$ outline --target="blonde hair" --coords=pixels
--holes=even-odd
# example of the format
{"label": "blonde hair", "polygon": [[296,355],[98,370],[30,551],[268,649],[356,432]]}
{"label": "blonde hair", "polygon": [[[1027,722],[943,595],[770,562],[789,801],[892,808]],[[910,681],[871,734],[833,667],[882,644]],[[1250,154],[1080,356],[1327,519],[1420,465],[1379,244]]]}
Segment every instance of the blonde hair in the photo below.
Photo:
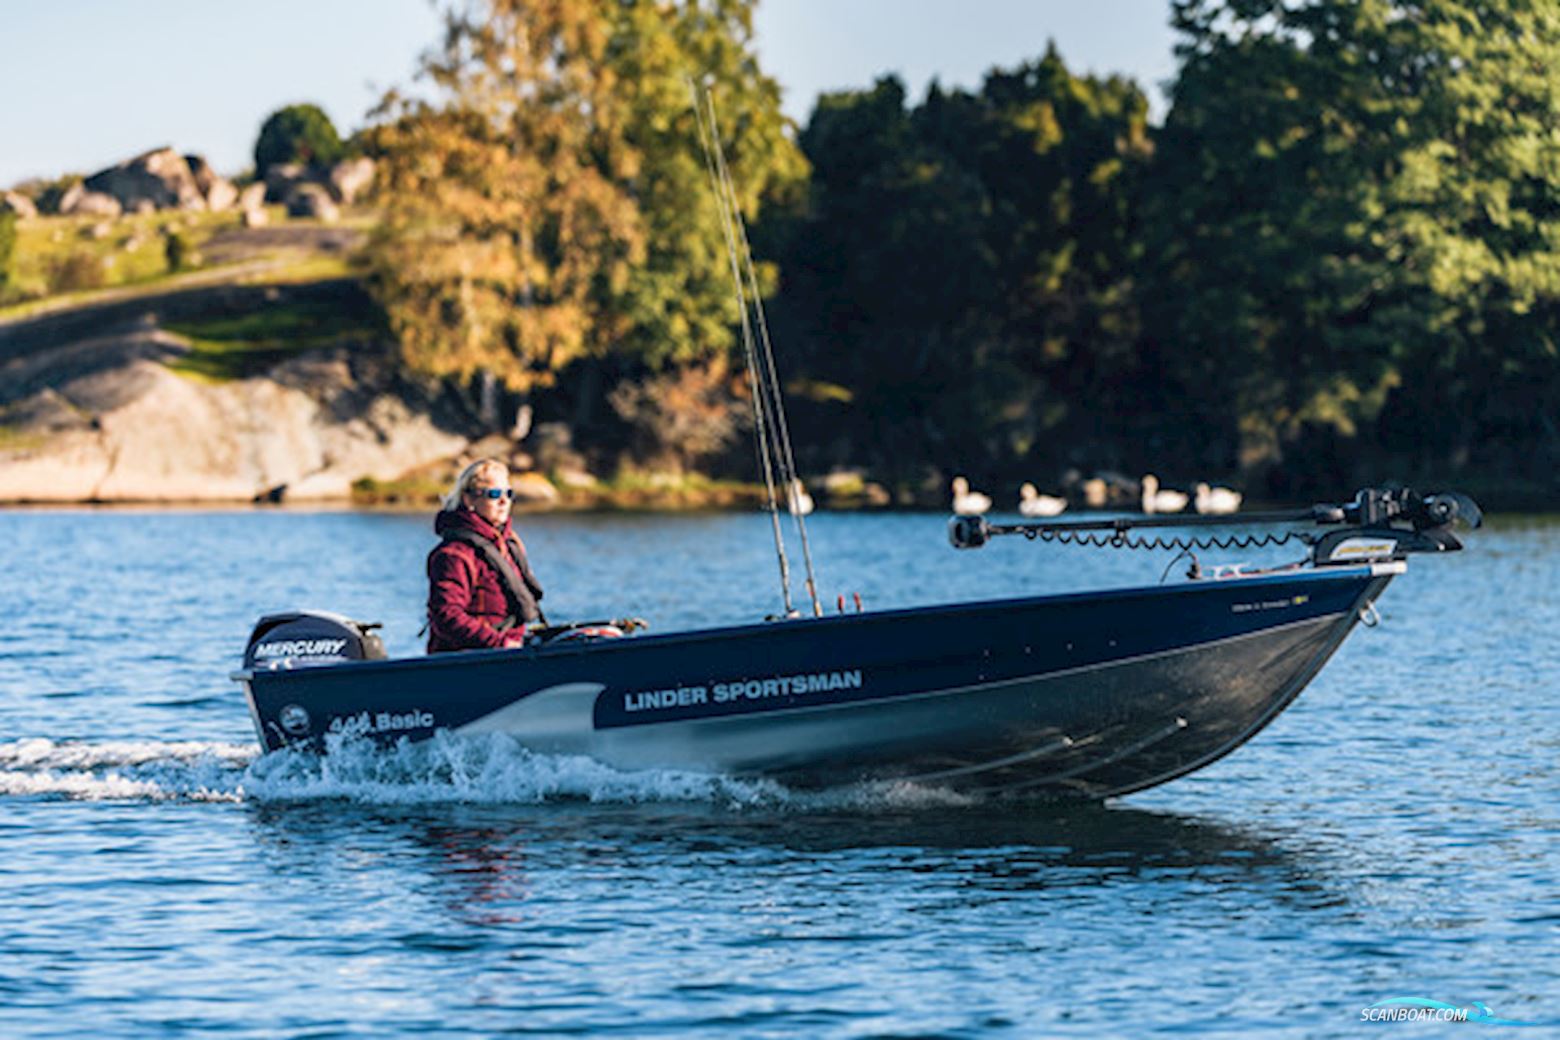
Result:
{"label": "blonde hair", "polygon": [[442,502],[442,510],[451,512],[462,504],[463,495],[478,476],[488,471],[497,471],[507,478],[509,470],[506,464],[494,458],[483,458],[473,462],[463,469],[457,478],[451,490],[447,493]]}

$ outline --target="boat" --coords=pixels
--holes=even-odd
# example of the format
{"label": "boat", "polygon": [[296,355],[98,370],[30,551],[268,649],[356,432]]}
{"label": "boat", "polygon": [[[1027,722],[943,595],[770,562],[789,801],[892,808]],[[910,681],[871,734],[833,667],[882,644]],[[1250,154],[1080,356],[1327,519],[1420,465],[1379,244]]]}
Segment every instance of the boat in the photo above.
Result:
{"label": "boat", "polygon": [[[1172,585],[823,615],[802,510],[783,508],[787,490],[800,487],[752,258],[715,128],[714,105],[695,90],[695,110],[720,208],[741,318],[741,342],[753,391],[754,429],[779,563],[782,610],[763,622],[649,635],[636,620],[543,626],[520,648],[388,659],[374,626],[328,612],[297,611],[263,617],[253,629],[238,673],[262,747],[328,749],[333,740],[365,739],[381,743],[499,734],[536,753],[585,756],[622,770],[661,769],[768,778],[800,787],[901,780],[972,791],[1028,792],[1047,797],[1100,799],[1150,787],[1206,766],[1253,738],[1295,699],[1415,554],[1460,550],[1453,526],[1480,522],[1478,507],[1463,495],[1366,488],[1347,503],[1282,513],[992,523],[981,515],[952,517],[948,531],[955,549],[977,549],[1002,536],[1103,548],[1176,549],[1193,557],[1192,580]],[[1195,551],[1275,545],[1294,539],[1310,546],[1305,565],[1259,571],[1199,567]],[[811,615],[794,607],[781,513],[797,526]],[[1144,535],[1141,529],[1221,524],[1284,526],[1278,533]]]}
{"label": "boat", "polygon": [[[553,627],[525,647],[386,660],[372,627],[326,612],[296,612],[263,618],[252,632],[239,679],[263,748],[324,747],[334,734],[383,742],[500,733],[535,753],[586,756],[621,770],[664,769],[772,779],[801,788],[876,781],[907,781],[975,792],[1029,792],[1043,797],[1103,799],[1154,786],[1207,766],[1253,738],[1299,695],[1415,554],[1458,550],[1455,523],[1479,524],[1479,508],[1465,496],[1367,488],[1350,503],[1279,514],[994,524],[982,517],[952,517],[949,535],[956,548],[976,549],[1004,535],[1123,548],[1240,547],[1300,537],[1311,547],[1305,564],[1259,571],[1196,568],[1192,580],[1168,585],[821,616],[797,616],[690,632],[625,634],[633,625],[602,623]],[[1249,530],[1229,537],[1143,537],[1138,528],[1237,523]],[[1298,523],[1322,529],[1250,534],[1250,526]]]}

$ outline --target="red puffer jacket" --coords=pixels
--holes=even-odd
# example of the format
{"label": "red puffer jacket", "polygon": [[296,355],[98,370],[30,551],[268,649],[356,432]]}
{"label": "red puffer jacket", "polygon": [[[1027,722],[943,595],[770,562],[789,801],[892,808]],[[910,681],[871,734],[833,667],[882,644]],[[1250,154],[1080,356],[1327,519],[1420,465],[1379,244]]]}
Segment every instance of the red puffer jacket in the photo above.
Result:
{"label": "red puffer jacket", "polygon": [[[440,511],[435,520],[435,531],[446,540],[429,554],[427,566],[430,583],[428,652],[500,647],[518,643],[525,633],[525,624],[539,619],[537,603],[543,592],[530,569],[522,543],[506,522],[502,533],[464,506],[452,511]],[[479,536],[514,565],[524,588],[506,593],[504,578],[477,547],[453,538]],[[514,618],[517,624],[502,632],[498,626],[507,618]]]}

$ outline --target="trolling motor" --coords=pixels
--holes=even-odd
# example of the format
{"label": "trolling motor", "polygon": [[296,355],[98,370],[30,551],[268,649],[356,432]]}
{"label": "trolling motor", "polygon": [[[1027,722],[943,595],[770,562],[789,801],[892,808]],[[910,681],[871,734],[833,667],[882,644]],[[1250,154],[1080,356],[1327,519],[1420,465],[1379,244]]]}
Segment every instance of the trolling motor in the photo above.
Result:
{"label": "trolling motor", "polygon": [[[978,549],[995,536],[1020,534],[1030,539],[1115,548],[1179,549],[1210,548],[1246,548],[1280,544],[1295,537],[1311,545],[1311,560],[1315,565],[1353,563],[1400,559],[1409,553],[1458,551],[1463,546],[1452,531],[1459,523],[1473,529],[1482,525],[1482,511],[1470,497],[1458,492],[1440,492],[1423,496],[1409,488],[1362,488],[1351,502],[1340,504],[1318,504],[1302,510],[1240,513],[1226,515],[1150,516],[1078,521],[1030,521],[1013,524],[992,524],[982,516],[956,516],[949,520],[949,540],[956,549]],[[1305,523],[1321,525],[1348,525],[1321,535],[1299,532],[1221,537],[1142,538],[1128,534],[1132,530],[1150,528],[1185,528]]]}
{"label": "trolling motor", "polygon": [[1325,520],[1319,517],[1317,523],[1333,522],[1354,525],[1325,534],[1313,542],[1312,561],[1317,564],[1357,562],[1365,560],[1400,559],[1408,553],[1459,551],[1464,547],[1452,530],[1459,522],[1471,529],[1482,526],[1482,511],[1470,497],[1458,492],[1442,492],[1421,496],[1411,489],[1361,489],[1353,502],[1339,507]]}

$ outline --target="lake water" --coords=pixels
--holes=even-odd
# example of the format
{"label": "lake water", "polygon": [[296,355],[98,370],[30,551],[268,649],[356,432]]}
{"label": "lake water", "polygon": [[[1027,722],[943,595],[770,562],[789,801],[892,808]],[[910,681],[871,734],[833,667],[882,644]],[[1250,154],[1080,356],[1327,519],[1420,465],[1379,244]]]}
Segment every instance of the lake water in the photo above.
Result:
{"label": "lake water", "polygon": [[[330,1036],[554,1034],[809,1036],[1248,1035],[1310,1037],[1446,1027],[1361,1023],[1361,1008],[1404,995],[1488,1008],[1508,1020],[1560,1022],[1560,525],[1510,518],[1470,537],[1471,552],[1416,560],[1381,600],[1382,626],[1358,631],[1296,704],[1250,745],[1198,775],[1097,808],[975,801],[914,787],[798,794],[770,785],[668,774],[624,775],[491,742],[324,758],[258,756],[249,716],[230,674],[258,614],[311,605],[383,622],[391,653],[418,652],[429,518],[345,512],[0,511],[0,1036]],[[767,520],[733,516],[523,518],[552,619],[639,614],[661,631],[756,619],[780,606]],[[947,548],[942,516],[816,515],[808,528],[826,597],[860,591],[867,609],[1159,581],[1171,555],[1088,551],[1006,540],[973,554]]]}

